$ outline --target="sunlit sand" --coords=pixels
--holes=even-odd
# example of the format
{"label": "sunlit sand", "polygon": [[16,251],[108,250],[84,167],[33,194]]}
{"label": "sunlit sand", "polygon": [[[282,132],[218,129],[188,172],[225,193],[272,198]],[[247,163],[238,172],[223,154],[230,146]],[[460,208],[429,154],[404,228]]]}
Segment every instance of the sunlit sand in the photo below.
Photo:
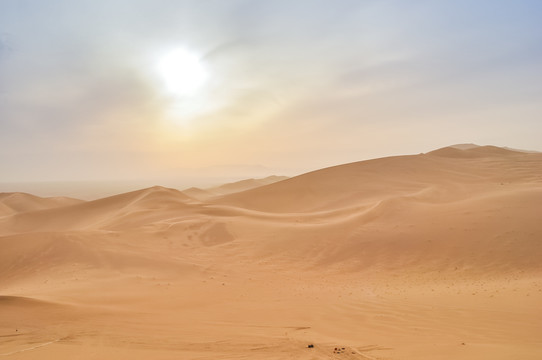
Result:
{"label": "sunlit sand", "polygon": [[68,198],[43,198],[23,193],[0,193],[0,356],[11,359],[430,359],[542,359],[542,221],[542,154],[518,152],[495,147],[447,147],[427,154],[382,158],[323,169],[288,179],[276,178],[264,185],[251,181],[223,188],[177,190],[158,186],[91,201]]}

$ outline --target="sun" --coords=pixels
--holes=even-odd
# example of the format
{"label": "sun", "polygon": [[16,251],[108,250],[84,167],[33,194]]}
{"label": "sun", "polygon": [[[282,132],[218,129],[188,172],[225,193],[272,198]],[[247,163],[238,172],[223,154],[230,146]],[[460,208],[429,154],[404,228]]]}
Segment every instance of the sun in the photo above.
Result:
{"label": "sun", "polygon": [[208,78],[208,74],[199,57],[195,54],[185,49],[180,48],[167,53],[160,58],[157,65],[157,69],[166,87],[167,91],[174,95],[181,96],[193,95],[201,88]]}

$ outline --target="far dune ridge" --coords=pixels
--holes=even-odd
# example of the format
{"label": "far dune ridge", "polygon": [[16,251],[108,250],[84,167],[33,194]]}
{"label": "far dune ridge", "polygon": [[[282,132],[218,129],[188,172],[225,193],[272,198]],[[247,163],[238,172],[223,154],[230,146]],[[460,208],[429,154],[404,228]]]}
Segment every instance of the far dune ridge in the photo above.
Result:
{"label": "far dune ridge", "polygon": [[182,191],[185,194],[199,200],[207,200],[213,197],[234,193],[251,189],[270,184],[287,179],[289,177],[283,176],[278,176],[274,175],[259,179],[247,179],[206,189],[202,189],[195,187],[188,188]]}
{"label": "far dune ridge", "polygon": [[22,193],[0,193],[0,356],[12,359],[236,359],[240,358],[271,359],[542,359],[542,347],[542,154],[492,146],[460,144],[417,155],[395,156],[335,166],[289,178],[277,177],[239,182],[212,188],[179,190],[157,186],[91,201],[68,198],[44,198]]}

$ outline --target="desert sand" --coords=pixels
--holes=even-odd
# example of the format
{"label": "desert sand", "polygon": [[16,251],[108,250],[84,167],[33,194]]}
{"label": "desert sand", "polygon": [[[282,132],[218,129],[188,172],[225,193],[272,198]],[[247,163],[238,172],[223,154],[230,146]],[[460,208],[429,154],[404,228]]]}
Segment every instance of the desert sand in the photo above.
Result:
{"label": "desert sand", "polygon": [[490,359],[542,360],[542,154],[521,152],[489,146],[446,147],[426,154],[382,158],[331,167],[262,186],[225,190],[184,192],[159,186],[91,201],[63,198],[42,198],[22,193],[0,193],[0,358],[13,359]]}
{"label": "desert sand", "polygon": [[211,188],[203,189],[196,187],[189,188],[182,191],[185,194],[197,200],[206,200],[219,195],[225,195],[244,191],[281,181],[289,178],[285,176],[269,176],[261,179],[248,179],[213,187]]}

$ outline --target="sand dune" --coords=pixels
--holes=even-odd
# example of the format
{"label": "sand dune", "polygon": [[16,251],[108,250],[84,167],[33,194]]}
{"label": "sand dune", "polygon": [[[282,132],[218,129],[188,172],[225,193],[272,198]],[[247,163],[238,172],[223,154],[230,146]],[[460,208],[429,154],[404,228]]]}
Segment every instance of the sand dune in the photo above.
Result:
{"label": "sand dune", "polygon": [[265,178],[259,179],[250,179],[242,180],[237,182],[225,184],[215,187],[209,189],[207,190],[217,195],[224,195],[244,191],[262,186],[267,185],[287,179],[289,177],[281,176],[270,176]]}
{"label": "sand dune", "polygon": [[[399,195],[414,195],[418,193],[430,191],[437,192],[451,200],[481,194],[500,186],[502,182],[525,182],[536,181],[536,171],[540,170],[541,154],[524,154],[497,148],[481,147],[467,150],[444,148],[425,155],[392,157],[354,163],[320,170],[289,179],[278,183],[223,197],[217,202],[257,210],[275,212],[299,212],[323,210],[376,201]],[[455,158],[475,158],[470,161],[462,161]],[[450,155],[458,152],[467,155],[461,156]]]}
{"label": "sand dune", "polygon": [[447,147],[435,150],[429,153],[433,155],[446,157],[475,158],[492,157],[515,156],[519,156],[526,152],[524,152],[503,148],[492,146],[470,146],[467,144],[459,145]]}
{"label": "sand dune", "polygon": [[208,200],[217,196],[230,194],[248,190],[270,184],[287,179],[289,177],[283,176],[270,176],[259,179],[248,179],[222,185],[206,189],[202,189],[194,187],[183,190],[182,193],[199,200]]}
{"label": "sand dune", "polygon": [[542,222],[542,154],[520,152],[502,148],[464,144],[413,156],[399,156],[340,165],[253,188],[253,181],[224,186],[219,190],[150,188],[92,201],[65,199],[44,199],[25,194],[0,194],[0,356],[15,359],[118,359],[229,359],[246,358],[269,359],[537,359],[542,358],[542,312],[539,305],[542,300]]}
{"label": "sand dune", "polygon": [[24,212],[40,210],[66,206],[83,202],[81,200],[65,197],[61,197],[43,198],[24,193],[0,193],[0,216]]}
{"label": "sand dune", "polygon": [[193,187],[186,189],[182,190],[183,193],[188,196],[195,199],[202,200],[206,200],[216,196],[217,195],[209,191],[200,188],[194,187]]}
{"label": "sand dune", "polygon": [[14,234],[24,232],[77,230],[104,228],[103,223],[110,223],[130,216],[134,217],[137,213],[144,212],[152,213],[157,209],[164,209],[171,208],[178,209],[196,201],[177,190],[157,186],[150,188],[126,193],[92,201],[81,201],[65,206],[60,206],[28,211],[0,218],[0,234]]}

